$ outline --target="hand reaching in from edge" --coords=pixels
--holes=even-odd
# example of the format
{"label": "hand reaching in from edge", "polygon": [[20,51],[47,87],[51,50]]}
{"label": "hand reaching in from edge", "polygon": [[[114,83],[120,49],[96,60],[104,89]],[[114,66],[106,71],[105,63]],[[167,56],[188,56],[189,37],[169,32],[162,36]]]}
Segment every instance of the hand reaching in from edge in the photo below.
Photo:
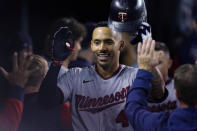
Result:
{"label": "hand reaching in from edge", "polygon": [[149,99],[154,100],[154,99],[158,99],[162,98],[165,90],[165,83],[162,76],[161,72],[155,67],[159,64],[160,56],[161,58],[161,53],[156,53],[155,50],[155,40],[152,40],[152,38],[148,38],[143,41],[143,44],[141,43],[138,44],[138,65],[140,69],[143,69],[148,71],[152,73],[154,77],[153,81],[152,82],[152,87],[149,93]]}
{"label": "hand reaching in from edge", "polygon": [[32,72],[33,72],[38,69],[37,68],[37,67],[34,68],[30,70],[28,70],[29,65],[30,65],[32,60],[32,56],[27,57],[27,55],[25,53],[21,54],[19,61],[18,63],[18,54],[15,52],[13,56],[13,67],[12,72],[7,72],[4,68],[0,66],[0,71],[3,76],[4,76],[4,78],[8,80],[10,84],[19,86],[23,88],[25,88],[26,82],[27,84],[28,79]]}
{"label": "hand reaching in from edge", "polygon": [[147,38],[149,39],[145,39],[143,42],[143,44],[140,42],[138,45],[138,51],[137,49],[138,55],[138,65],[140,69],[144,69],[150,71],[152,71],[153,68],[155,68],[155,66],[159,64],[159,56],[161,55],[157,54],[159,55],[155,55],[155,40],[152,40],[152,38]]}

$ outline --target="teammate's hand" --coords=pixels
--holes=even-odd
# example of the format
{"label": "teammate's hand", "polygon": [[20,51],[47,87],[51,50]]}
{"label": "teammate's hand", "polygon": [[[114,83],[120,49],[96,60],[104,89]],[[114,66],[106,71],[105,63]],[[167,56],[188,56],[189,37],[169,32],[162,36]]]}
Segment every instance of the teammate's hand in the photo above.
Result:
{"label": "teammate's hand", "polygon": [[146,39],[152,36],[151,29],[151,27],[148,23],[144,22],[143,22],[139,28],[137,34],[136,32],[136,37],[129,42],[133,45],[134,45],[140,42],[142,42]]}
{"label": "teammate's hand", "polygon": [[31,55],[29,58],[25,53],[21,54],[20,59],[18,64],[18,55],[15,51],[13,58],[13,67],[12,72],[9,72],[9,73],[2,67],[0,67],[0,71],[1,73],[4,77],[4,78],[8,80],[10,84],[19,86],[23,88],[24,88],[26,83],[27,83],[28,79],[32,72],[33,72],[38,69],[36,68],[38,67],[33,68],[32,70],[28,70],[29,65],[31,64],[32,59]]}
{"label": "teammate's hand", "polygon": [[155,55],[155,40],[152,40],[151,36],[150,38],[144,40],[142,45],[141,41],[138,45],[138,64],[139,68],[144,69],[150,71],[154,68],[155,68],[156,64],[157,66],[159,62],[159,56],[161,55],[157,54],[159,55]]}
{"label": "teammate's hand", "polygon": [[70,31],[68,27],[61,27],[54,33],[53,37],[52,46],[52,60],[59,61],[63,61],[69,56],[72,51],[74,47],[74,43],[71,38],[71,36],[72,32]]}

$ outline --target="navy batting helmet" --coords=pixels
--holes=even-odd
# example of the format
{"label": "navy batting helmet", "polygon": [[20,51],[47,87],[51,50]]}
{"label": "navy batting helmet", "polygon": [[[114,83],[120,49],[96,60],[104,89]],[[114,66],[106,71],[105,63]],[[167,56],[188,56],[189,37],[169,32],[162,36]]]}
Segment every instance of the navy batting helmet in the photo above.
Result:
{"label": "navy batting helmet", "polygon": [[108,20],[108,24],[111,29],[121,32],[129,32],[136,33],[138,29],[142,22],[146,22],[147,17],[147,13],[145,4],[144,0],[112,0],[111,6],[110,7],[110,11]]}

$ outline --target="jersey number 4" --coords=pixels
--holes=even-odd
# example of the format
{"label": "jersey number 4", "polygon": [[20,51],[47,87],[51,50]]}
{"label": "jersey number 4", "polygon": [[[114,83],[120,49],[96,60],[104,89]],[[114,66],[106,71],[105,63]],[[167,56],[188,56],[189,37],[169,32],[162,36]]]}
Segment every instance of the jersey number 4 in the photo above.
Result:
{"label": "jersey number 4", "polygon": [[117,117],[116,119],[116,123],[122,123],[122,127],[128,127],[129,126],[128,119],[127,118],[124,110],[121,110],[121,111]]}

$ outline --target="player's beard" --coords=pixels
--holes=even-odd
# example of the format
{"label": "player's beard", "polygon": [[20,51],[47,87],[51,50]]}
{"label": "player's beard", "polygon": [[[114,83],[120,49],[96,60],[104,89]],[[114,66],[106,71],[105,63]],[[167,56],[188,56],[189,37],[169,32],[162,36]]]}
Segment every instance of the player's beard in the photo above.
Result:
{"label": "player's beard", "polygon": [[111,65],[110,66],[110,62],[105,62],[107,63],[100,61],[97,57],[97,66],[98,66],[104,69],[104,70],[108,69]]}
{"label": "player's beard", "polygon": [[116,66],[115,60],[114,62],[112,57],[110,60],[106,62],[102,62],[98,60],[97,61],[97,66],[101,67],[102,68],[104,69],[102,70],[107,70],[105,71],[110,70],[115,66]]}
{"label": "player's beard", "polygon": [[[101,67],[105,70],[111,67],[112,63],[112,58],[113,60],[112,56],[113,55],[109,52],[102,51],[104,52],[100,52],[96,54],[97,65]],[[105,57],[100,54],[104,54],[105,53],[110,55]]]}
{"label": "player's beard", "polygon": [[104,69],[102,70],[108,70],[111,66],[112,65],[106,64],[100,64],[98,65]]}
{"label": "player's beard", "polygon": [[[112,68],[117,66],[117,63],[119,66],[119,57],[117,53],[118,52],[103,51],[99,51],[101,52],[95,53],[96,60],[97,62],[97,66],[98,66],[102,68],[104,69],[102,70],[111,70]],[[103,55],[105,56],[102,56]]]}

